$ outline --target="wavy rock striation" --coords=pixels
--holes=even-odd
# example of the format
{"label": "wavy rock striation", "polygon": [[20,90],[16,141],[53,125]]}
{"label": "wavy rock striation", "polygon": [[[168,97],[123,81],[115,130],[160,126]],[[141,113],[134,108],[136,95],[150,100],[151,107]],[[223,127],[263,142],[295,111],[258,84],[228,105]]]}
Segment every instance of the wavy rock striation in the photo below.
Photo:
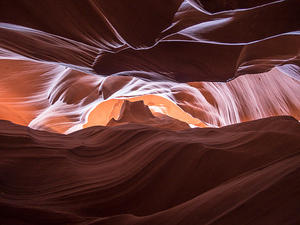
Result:
{"label": "wavy rock striation", "polygon": [[66,135],[38,131],[1,120],[0,141],[1,156],[0,161],[0,209],[1,222],[7,225],[14,224],[32,225],[39,224],[171,224],[233,224],[237,223],[250,224],[296,224],[300,223],[299,210],[299,184],[300,166],[300,123],[291,117],[271,117],[264,119],[219,128],[202,128],[179,131],[170,131],[143,125],[129,124],[113,127],[91,127]]}
{"label": "wavy rock striation", "polygon": [[0,225],[165,225],[233,225],[237,224],[266,225],[285,225],[300,224],[300,169],[300,17],[300,4],[299,0],[117,0],[16,0],[0,2]]}
{"label": "wavy rock striation", "polygon": [[[247,2],[236,0],[226,1],[218,0],[208,1],[180,0],[152,1],[96,0],[75,2],[69,0],[59,1],[54,4],[52,0],[38,1],[17,0],[0,2],[0,63],[1,67],[0,90],[0,118],[37,129],[63,133],[69,133],[93,125],[106,125],[112,118],[117,119],[123,99],[134,101],[143,100],[153,112],[158,112],[195,126],[222,126],[250,120],[279,115],[290,115],[299,120],[300,97],[299,86],[300,7],[298,0],[286,0],[274,1],[268,0]],[[98,110],[106,104],[106,110]],[[232,82],[220,83],[234,78]],[[202,81],[216,81],[211,83]]]}

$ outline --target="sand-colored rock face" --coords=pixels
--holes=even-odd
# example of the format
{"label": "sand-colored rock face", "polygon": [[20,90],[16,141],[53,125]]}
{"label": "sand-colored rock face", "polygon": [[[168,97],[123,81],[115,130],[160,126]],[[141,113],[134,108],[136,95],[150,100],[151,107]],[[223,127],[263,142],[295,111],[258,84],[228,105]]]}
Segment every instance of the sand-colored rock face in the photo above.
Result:
{"label": "sand-colored rock face", "polygon": [[164,114],[159,113],[155,113],[155,116],[153,115],[148,106],[145,105],[143,101],[138,101],[132,102],[125,100],[122,105],[119,115],[117,119],[112,118],[107,124],[107,126],[117,126],[123,124],[135,123],[136,124],[141,124],[169,130],[183,130],[191,127],[186,123],[168,116]]}
{"label": "sand-colored rock face", "polygon": [[0,82],[1,91],[0,100],[0,118],[23,125],[27,125],[35,129],[39,129],[62,133],[67,133],[87,127],[99,125],[104,126],[113,118],[118,119],[124,100],[134,101],[142,101],[148,106],[152,113],[160,113],[191,125],[200,127],[223,126],[245,121],[279,115],[290,115],[299,120],[300,98],[300,82],[275,69],[267,73],[253,75],[244,75],[226,83],[216,82],[199,82],[181,83],[166,81],[154,81],[144,80],[132,77],[118,76],[106,78],[73,70],[60,65],[56,65],[25,60],[7,59],[1,59],[0,64],[1,75]]}

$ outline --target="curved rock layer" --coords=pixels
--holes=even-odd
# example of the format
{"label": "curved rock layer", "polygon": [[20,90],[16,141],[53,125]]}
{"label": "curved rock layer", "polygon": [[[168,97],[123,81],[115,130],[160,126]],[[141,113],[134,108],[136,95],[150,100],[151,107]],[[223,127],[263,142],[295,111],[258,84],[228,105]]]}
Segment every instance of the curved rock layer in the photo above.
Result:
{"label": "curved rock layer", "polygon": [[275,69],[267,73],[239,77],[227,83],[213,82],[201,82],[179,83],[167,81],[152,81],[124,76],[102,77],[84,73],[59,65],[45,63],[31,62],[25,60],[3,59],[0,62],[1,67],[0,88],[0,118],[37,129],[47,130],[52,132],[67,133],[87,127],[98,125],[105,126],[112,119],[118,119],[124,100],[135,101],[143,100],[153,113],[161,113],[173,118],[192,125],[201,127],[212,126],[222,126],[250,120],[279,115],[291,115],[299,120],[300,98],[300,82]]}
{"label": "curved rock layer", "polygon": [[[136,101],[143,100],[153,113],[162,113],[193,126],[222,126],[255,119],[278,115],[290,115],[299,120],[300,96],[299,80],[300,12],[299,0],[284,0],[276,1],[268,0],[247,2],[238,0],[225,1],[221,0],[168,0],[164,1],[152,0],[116,0],[64,1],[17,0],[0,2],[0,93],[0,118],[37,129],[63,133],[68,133],[94,125],[105,125],[112,119],[118,119],[123,100]],[[219,82],[233,80],[226,83]]]}
{"label": "curved rock layer", "polygon": [[283,225],[300,224],[300,141],[300,0],[80,0],[9,0],[0,2],[0,201],[0,225],[132,225],[232,225],[236,224],[267,225]]}
{"label": "curved rock layer", "polygon": [[266,72],[277,66],[288,73],[293,74],[299,70],[300,22],[299,18],[300,10],[299,0],[261,1],[252,1],[248,4],[243,1],[221,1],[167,0],[162,2],[158,0],[125,0],[95,0],[75,2],[70,0],[58,1],[54,4],[52,0],[38,1],[17,0],[1,2],[0,9],[1,48],[9,52],[14,52],[29,59],[53,62],[62,64],[88,72],[104,75],[122,74],[155,79],[170,79],[182,82],[195,81],[224,81],[243,74]]}
{"label": "curved rock layer", "polygon": [[0,191],[0,217],[3,224],[41,225],[60,224],[92,225],[101,224],[166,224],[170,225],[185,224],[274,224],[287,225],[300,223],[299,210],[300,195],[299,191],[300,161],[300,123],[291,117],[273,117],[219,128],[202,128],[179,131],[169,131],[148,126],[130,124],[113,127],[91,127],[66,135],[38,131],[5,121],[1,121],[0,132]]}

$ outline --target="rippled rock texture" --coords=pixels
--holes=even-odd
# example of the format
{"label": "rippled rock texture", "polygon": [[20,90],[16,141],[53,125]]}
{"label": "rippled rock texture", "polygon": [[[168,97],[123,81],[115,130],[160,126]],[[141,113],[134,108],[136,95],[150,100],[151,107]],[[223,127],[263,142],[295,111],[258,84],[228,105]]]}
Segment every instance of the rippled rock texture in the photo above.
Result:
{"label": "rippled rock texture", "polygon": [[300,223],[299,165],[300,137],[300,1],[298,0],[132,0],[0,0],[0,224],[9,225],[80,224],[143,225],[257,224],[288,225]]}
{"label": "rippled rock texture", "polygon": [[2,224],[132,224],[241,224],[298,224],[300,220],[299,214],[300,142],[300,123],[291,117],[272,117],[264,119],[219,128],[198,128],[179,131],[170,131],[137,124],[130,124],[113,127],[90,127],[68,135],[57,134],[34,130],[1,120],[0,141],[1,156],[0,161],[0,189],[0,215]]}
{"label": "rippled rock texture", "polygon": [[94,125],[106,125],[112,118],[118,119],[123,100],[136,101],[143,100],[152,112],[158,112],[194,126],[222,126],[250,120],[279,115],[290,115],[299,120],[300,97],[299,84],[300,8],[298,0],[273,1],[254,1],[248,2],[235,0],[193,1],[172,0],[160,1],[147,0],[139,1],[110,0],[86,1],[14,0],[16,1],[0,1],[0,63],[1,67],[0,90],[1,118],[34,128],[62,133],[68,133]]}

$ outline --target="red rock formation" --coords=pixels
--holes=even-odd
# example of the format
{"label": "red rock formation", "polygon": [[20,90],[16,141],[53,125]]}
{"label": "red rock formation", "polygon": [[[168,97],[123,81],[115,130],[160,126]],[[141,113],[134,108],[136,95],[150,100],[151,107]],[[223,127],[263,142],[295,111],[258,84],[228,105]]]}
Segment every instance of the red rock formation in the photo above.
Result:
{"label": "red rock formation", "polygon": [[291,117],[272,117],[270,118],[243,123],[220,128],[202,128],[179,131],[168,131],[143,125],[129,124],[113,127],[91,127],[66,135],[38,131],[1,120],[0,133],[0,147],[1,151],[0,164],[0,217],[3,224],[9,225],[22,224],[26,225],[55,224],[181,224],[274,224],[287,225],[299,223],[299,181],[300,149],[300,123]]}
{"label": "red rock formation", "polygon": [[144,101],[138,101],[132,102],[125,100],[122,105],[119,115],[118,119],[113,118],[108,122],[107,126],[119,126],[117,125],[132,123],[137,124],[141,124],[169,130],[182,130],[190,128],[188,124],[163,114],[159,113],[155,113],[155,117],[151,112],[148,106],[144,105]]}
{"label": "red rock formation", "polygon": [[300,116],[300,0],[163,0],[6,0],[2,0],[0,7],[0,225],[157,225],[239,224],[264,225],[285,225],[300,224],[299,186]]}
{"label": "red rock formation", "polygon": [[[118,0],[82,1],[75,3],[69,0],[54,4],[52,0],[38,1],[17,0],[0,2],[0,33],[1,37],[0,48],[17,54],[30,59],[62,63],[74,68],[103,75],[112,75],[118,73],[154,79],[173,79],[179,81],[224,81],[243,74],[266,72],[277,66],[289,73],[299,69],[299,0],[293,0],[275,1],[265,5],[266,1],[240,4],[241,1],[231,1],[238,3],[234,10],[212,14],[203,10],[195,5],[205,5],[205,1],[195,3],[195,1],[169,0],[162,2],[157,0],[131,1]],[[215,11],[227,9],[217,3]],[[239,10],[240,6],[245,9]]]}

